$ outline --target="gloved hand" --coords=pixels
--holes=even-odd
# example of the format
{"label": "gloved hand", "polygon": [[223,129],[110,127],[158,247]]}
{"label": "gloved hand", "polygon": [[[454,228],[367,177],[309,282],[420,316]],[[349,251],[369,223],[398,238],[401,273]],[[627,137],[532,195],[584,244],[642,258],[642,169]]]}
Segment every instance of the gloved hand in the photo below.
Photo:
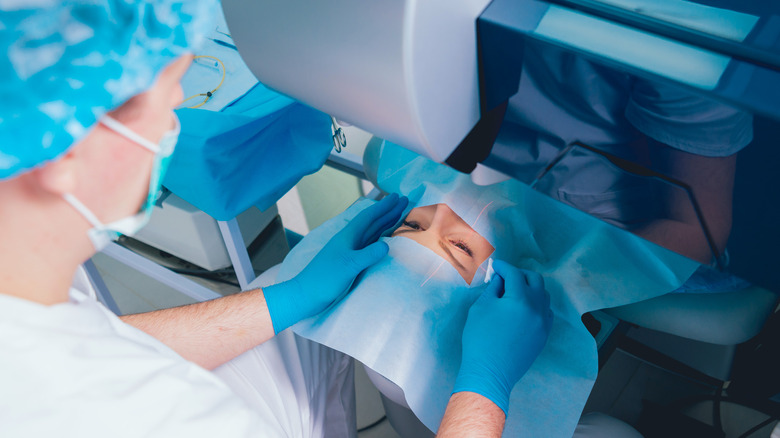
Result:
{"label": "gloved hand", "polygon": [[462,360],[453,393],[465,391],[474,392],[487,397],[507,413],[510,393],[514,385],[527,371],[545,344],[552,322],[549,294],[544,290],[543,279],[539,274],[517,268],[503,261],[495,260],[493,266],[496,274],[486,289],[470,308],[464,330]]}
{"label": "gloved hand", "polygon": [[348,288],[359,273],[385,256],[389,249],[386,243],[376,241],[383,232],[398,222],[408,203],[408,199],[395,194],[391,194],[360,213],[327,243],[308,265],[294,278],[285,282],[264,288],[263,292],[276,334],[301,320],[319,313],[333,303],[341,299]]}

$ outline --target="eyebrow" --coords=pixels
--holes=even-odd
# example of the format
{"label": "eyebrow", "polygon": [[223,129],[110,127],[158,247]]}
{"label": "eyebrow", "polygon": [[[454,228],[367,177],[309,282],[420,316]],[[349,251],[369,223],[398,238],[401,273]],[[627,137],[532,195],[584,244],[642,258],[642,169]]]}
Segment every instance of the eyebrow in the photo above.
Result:
{"label": "eyebrow", "polygon": [[446,245],[445,243],[440,240],[438,242],[440,247],[441,247],[450,258],[452,261],[460,270],[467,271],[466,267],[461,264],[454,256],[450,250]]}

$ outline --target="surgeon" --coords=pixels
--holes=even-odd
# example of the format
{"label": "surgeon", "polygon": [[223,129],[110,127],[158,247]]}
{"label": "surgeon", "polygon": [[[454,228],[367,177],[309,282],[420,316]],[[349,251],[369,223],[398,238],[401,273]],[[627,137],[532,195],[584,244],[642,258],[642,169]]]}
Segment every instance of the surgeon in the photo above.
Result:
{"label": "surgeon", "polygon": [[[0,111],[0,243],[0,334],[0,428],[3,436],[326,436],[325,427],[306,423],[330,408],[300,413],[297,428],[291,425],[291,410],[314,402],[307,389],[288,385],[293,377],[280,375],[268,388],[263,410],[253,406],[208,370],[220,366],[340,300],[356,275],[385,256],[389,248],[377,238],[398,222],[408,200],[393,194],[362,212],[328,242],[319,254],[293,280],[203,303],[119,319],[82,291],[70,287],[78,266],[122,233],[131,236],[146,224],[180,128],[172,110],[183,99],[179,82],[216,11],[216,2],[205,0],[137,2],[103,1],[10,0],[0,3],[0,45],[6,54],[0,68],[2,104]],[[497,279],[471,309],[463,341],[463,366],[442,427],[442,436],[500,436],[509,391],[541,350],[549,330],[549,300],[539,276],[496,262]],[[316,380],[333,360],[301,351],[298,366],[288,372]]]}

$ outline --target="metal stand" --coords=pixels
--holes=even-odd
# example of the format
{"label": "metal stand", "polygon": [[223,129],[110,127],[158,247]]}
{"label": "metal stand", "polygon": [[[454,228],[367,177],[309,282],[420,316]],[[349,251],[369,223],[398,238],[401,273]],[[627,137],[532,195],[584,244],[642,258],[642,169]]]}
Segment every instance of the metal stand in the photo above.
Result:
{"label": "metal stand", "polygon": [[226,221],[218,221],[219,228],[226,246],[228,253],[242,291],[247,290],[249,285],[256,277],[249,255],[246,248],[236,218]]}
{"label": "metal stand", "polygon": [[[206,301],[222,297],[222,295],[204,286],[168,269],[149,259],[115,243],[111,243],[101,252],[104,254],[131,268],[136,270],[197,301]],[[246,290],[248,285],[256,278],[236,220],[227,221],[219,221],[219,226],[232,263],[235,269],[242,290]],[[99,300],[117,315],[121,313],[93,262],[89,260],[83,264],[88,277],[95,289]]]}
{"label": "metal stand", "polygon": [[105,305],[110,310],[119,316],[120,311],[116,302],[111,295],[109,291],[92,260],[88,260],[82,265],[91,284],[96,294],[97,299]]}

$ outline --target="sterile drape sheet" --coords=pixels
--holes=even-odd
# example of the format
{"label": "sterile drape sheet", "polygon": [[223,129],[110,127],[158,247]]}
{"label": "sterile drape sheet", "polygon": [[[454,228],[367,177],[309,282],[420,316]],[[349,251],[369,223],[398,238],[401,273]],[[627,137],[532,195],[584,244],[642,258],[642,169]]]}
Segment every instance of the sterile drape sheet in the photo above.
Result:
{"label": "sterile drape sheet", "polygon": [[[675,290],[697,269],[697,263],[548,198],[513,180],[487,187],[474,186],[468,176],[404,150],[386,145],[382,152],[377,179],[381,189],[410,197],[410,208],[444,202],[496,248],[492,256],[540,273],[550,294],[554,320],[547,344],[528,372],[513,388],[504,436],[571,437],[597,374],[597,353],[595,341],[581,322],[582,313],[640,301]],[[443,415],[459,368],[461,335],[468,308],[484,287],[484,265],[469,285],[433,252],[405,237],[384,237],[391,249],[387,257],[357,278],[349,296],[337,305],[293,327],[295,333],[351,355],[400,387],[408,404],[425,425],[436,432]],[[372,200],[359,200],[343,213],[314,230],[293,249],[284,262],[277,280],[283,281],[297,274],[328,240]]]}

